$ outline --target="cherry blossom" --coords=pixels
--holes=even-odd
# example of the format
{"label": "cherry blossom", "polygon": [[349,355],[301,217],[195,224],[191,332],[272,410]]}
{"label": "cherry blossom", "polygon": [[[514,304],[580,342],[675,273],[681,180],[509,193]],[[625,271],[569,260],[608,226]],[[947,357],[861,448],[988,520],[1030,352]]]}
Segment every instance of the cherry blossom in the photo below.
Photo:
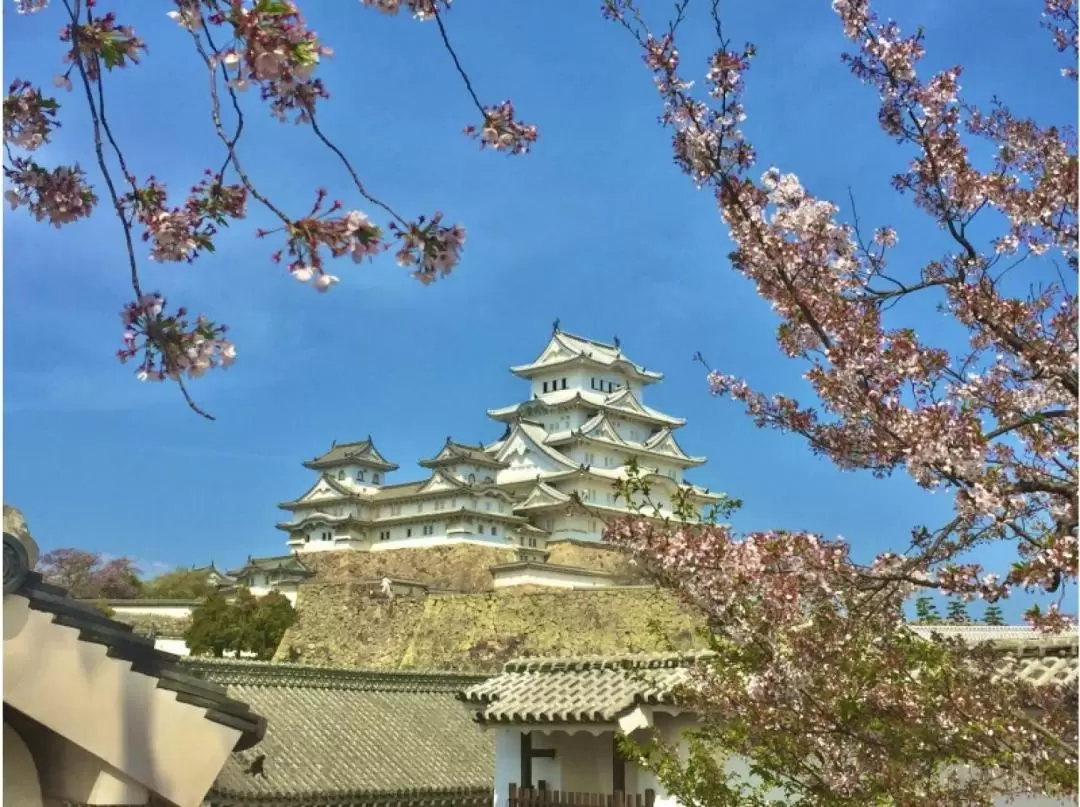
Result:
{"label": "cherry blossom", "polygon": [[[935,220],[951,242],[944,255],[931,255],[914,279],[892,275],[886,258],[900,236],[884,226],[865,239],[858,225],[841,222],[839,205],[816,197],[796,175],[773,166],[755,177],[756,155],[741,125],[753,46],[736,49],[723,40],[705,65],[705,92],[694,96],[676,42],[685,4],[663,34],[654,36],[631,0],[607,0],[607,15],[632,33],[660,96],[676,162],[696,186],[711,188],[733,245],[731,265],[752,282],[780,320],[776,341],[783,354],[802,363],[814,400],[765,394],[719,368],[707,370],[710,390],[739,402],[757,425],[794,433],[843,470],[866,470],[881,478],[903,470],[925,490],[950,495],[955,516],[940,528],[914,527],[909,546],[858,564],[845,541],[779,530],[743,534],[687,514],[682,524],[635,516],[610,523],[605,537],[707,618],[716,662],[702,664],[683,694],[706,721],[704,750],[742,754],[769,783],[816,804],[985,804],[1009,792],[1076,793],[1076,706],[1063,686],[1038,689],[1000,677],[1001,649],[916,637],[905,626],[904,606],[915,591],[995,602],[1022,588],[1051,601],[1026,615],[1045,632],[1075,631],[1075,619],[1064,614],[1059,599],[1077,575],[1077,319],[1075,285],[1050,281],[1025,294],[1001,282],[1008,254],[1034,259],[1056,250],[1074,274],[1077,268],[1077,160],[1074,134],[1017,117],[1000,103],[983,112],[962,98],[961,67],[947,65],[925,78],[923,33],[905,34],[898,22],[878,20],[865,0],[837,0],[832,4],[854,49],[843,58],[854,76],[877,92],[880,128],[914,155],[892,186]],[[759,803],[702,757],[689,762],[661,754],[651,765],[685,803]],[[886,313],[896,299],[921,300],[931,293],[969,338],[960,350],[946,350]],[[990,543],[1016,547],[1013,561],[993,570],[971,559]],[[992,169],[979,169],[968,159],[967,139],[990,141],[996,152]],[[1001,216],[984,246],[973,241],[971,221],[990,209]],[[944,759],[1002,773],[1004,778],[961,777],[944,767]],[[1050,3],[1053,19],[1075,22],[1075,2]],[[715,29],[724,28],[714,3]]]}
{"label": "cherry blossom", "polygon": [[59,126],[57,118],[59,106],[55,99],[43,96],[39,90],[26,81],[17,79],[10,84],[3,103],[4,143],[29,151],[33,151],[50,142],[52,130]]}
{"label": "cherry blossom", "polygon": [[390,228],[401,243],[396,255],[399,265],[405,267],[416,267],[412,275],[426,285],[450,273],[459,261],[465,238],[465,229],[459,225],[442,226],[442,213],[437,213],[429,220],[422,216],[415,222],[403,227],[391,223]]}
{"label": "cherry blossom", "polygon": [[122,363],[138,358],[137,378],[144,381],[184,380],[197,378],[213,367],[227,367],[236,360],[236,347],[224,337],[227,327],[216,325],[203,315],[199,315],[193,323],[189,323],[187,309],[179,308],[172,314],[165,313],[166,299],[159,294],[148,294],[125,306],[121,315],[123,327],[123,346],[117,354]]}
{"label": "cherry blossom", "polygon": [[[374,255],[386,248],[380,228],[371,222],[367,215],[357,210],[342,212],[343,202],[335,201],[326,206],[327,191],[320,190],[311,209],[306,217],[289,223],[283,230],[286,234],[286,248],[273,254],[274,263],[281,262],[283,253],[290,258],[287,267],[294,278],[304,283],[314,280],[317,291],[325,291],[339,279],[325,274],[323,249],[335,258],[348,254],[357,262]],[[258,230],[257,236],[265,237],[279,231]],[[323,276],[333,277],[329,280],[322,280]]]}
{"label": "cherry blossom", "polygon": [[86,181],[85,173],[77,166],[63,166],[49,170],[26,158],[18,157],[11,161],[11,165],[4,168],[4,176],[13,187],[5,192],[5,197],[13,210],[25,205],[38,221],[47,221],[54,226],[59,227],[90,215],[97,202],[97,197]]}
{"label": "cherry blossom", "polygon": [[133,211],[135,218],[144,226],[143,239],[152,243],[151,259],[160,262],[194,261],[202,250],[211,249],[218,227],[227,225],[230,219],[244,218],[247,192],[242,185],[223,185],[220,176],[207,169],[205,178],[191,189],[191,195],[182,207],[168,209],[166,189],[151,176],[145,185],[124,196],[123,202]]}
{"label": "cherry blossom", "polygon": [[514,108],[510,100],[497,105],[483,108],[484,124],[478,128],[471,126],[465,128],[464,133],[481,141],[481,148],[486,147],[511,154],[524,154],[529,152],[532,144],[537,140],[538,132],[537,127],[514,119]]}
{"label": "cherry blossom", "polygon": [[[260,88],[262,98],[269,101],[271,113],[280,120],[285,121],[289,112],[296,111],[296,122],[310,122],[318,99],[328,97],[324,83],[313,75],[321,59],[332,55],[332,49],[321,43],[316,33],[308,28],[296,5],[282,0],[246,8],[240,0],[233,0],[228,4],[228,10],[214,11],[207,18],[210,23],[221,26],[228,25],[233,32],[233,45],[224,50],[218,58],[231,77],[231,86],[242,90],[252,83]],[[186,26],[198,7],[189,3],[181,6],[181,20]]]}

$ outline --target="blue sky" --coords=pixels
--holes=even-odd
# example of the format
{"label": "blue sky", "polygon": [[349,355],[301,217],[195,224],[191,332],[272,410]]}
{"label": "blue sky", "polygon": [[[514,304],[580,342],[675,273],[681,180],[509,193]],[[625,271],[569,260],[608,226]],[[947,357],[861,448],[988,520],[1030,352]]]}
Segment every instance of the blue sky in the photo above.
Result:
{"label": "blue sky", "polygon": [[[275,244],[253,238],[256,214],[222,237],[217,254],[189,266],[143,264],[144,286],[230,324],[241,357],[235,366],[191,385],[196,398],[219,418],[212,424],[192,415],[171,387],[141,385],[112,357],[120,342],[119,310],[128,297],[119,225],[102,208],[93,219],[58,231],[4,210],[4,500],[22,508],[44,549],[73,545],[137,558],[147,572],[175,564],[236,564],[246,556],[284,551],[276,503],[302,493],[313,479],[300,463],[338,441],[373,435],[381,451],[402,466],[394,482],[421,476],[416,460],[433,454],[448,434],[464,441],[491,440],[501,431],[483,412],[524,398],[527,385],[505,369],[536,356],[557,316],[567,330],[607,340],[616,333],[633,359],[667,373],[647,402],[689,420],[679,439],[689,452],[711,457],[694,480],[744,499],[737,527],[809,529],[851,540],[860,556],[905,544],[912,524],[942,522],[950,502],[918,490],[903,477],[881,483],[866,474],[840,473],[794,438],[756,429],[731,402],[710,398],[694,352],[763,390],[805,395],[800,367],[777,354],[771,310],[725,261],[730,246],[709,193],[696,191],[670,162],[669,135],[655,123],[660,105],[632,41],[588,2],[497,3],[461,0],[446,19],[452,39],[485,103],[512,98],[521,116],[541,127],[534,154],[510,159],[480,151],[459,131],[476,117],[432,25],[382,16],[352,0],[303,3],[310,24],[337,53],[319,69],[333,96],[321,111],[323,129],[348,152],[369,187],[410,215],[438,210],[469,228],[463,263],[451,278],[424,289],[386,256],[369,265],[339,264],[342,283],[326,296],[299,285],[268,260]],[[748,81],[747,128],[765,166],[796,172],[813,193],[845,203],[850,186],[867,225],[891,224],[901,232],[901,258],[916,266],[948,248],[933,225],[888,186],[908,158],[877,128],[875,91],[856,83],[839,60],[846,44],[828,3],[760,1],[727,5],[727,32],[759,47]],[[223,157],[211,130],[204,72],[184,33],[164,16],[170,3],[117,3],[151,49],[141,65],[107,79],[110,118],[137,174],[154,174],[179,193]],[[896,1],[877,4],[908,27],[926,26],[929,68],[961,63],[967,100],[983,105],[997,93],[1020,114],[1063,124],[1076,119],[1075,85],[1057,77],[1062,61],[1039,26],[1037,3]],[[303,127],[275,123],[251,94],[241,155],[259,187],[294,213],[306,209],[320,184],[351,205],[359,205],[335,160]],[[5,71],[49,86],[60,69],[62,7],[29,17],[8,16],[4,30]],[[47,158],[82,161],[94,178],[91,138],[77,96],[61,93],[63,127]],[[684,63],[698,75],[711,43],[705,16],[682,43]],[[935,332],[941,317],[912,308],[903,314],[921,332]],[[651,3],[652,14],[666,14],[669,3]]]}

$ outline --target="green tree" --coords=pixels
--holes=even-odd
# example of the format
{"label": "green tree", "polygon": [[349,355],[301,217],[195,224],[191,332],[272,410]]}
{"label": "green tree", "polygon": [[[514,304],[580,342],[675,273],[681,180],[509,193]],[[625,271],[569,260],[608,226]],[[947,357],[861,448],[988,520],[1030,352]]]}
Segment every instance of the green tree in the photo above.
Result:
{"label": "green tree", "polygon": [[193,611],[191,625],[184,637],[192,655],[211,655],[220,658],[232,653],[238,659],[244,651],[252,653],[259,659],[271,659],[286,630],[295,621],[295,612],[287,598],[275,591],[256,599],[247,588],[241,588],[231,602],[219,593],[212,594]]}
{"label": "green tree", "polygon": [[949,601],[947,609],[947,621],[954,623],[967,623],[971,621],[970,615],[968,614],[966,601],[960,599],[953,599]]}
{"label": "green tree", "polygon": [[142,596],[151,599],[199,599],[210,596],[215,590],[208,580],[205,572],[182,568],[178,568],[146,581],[143,585]]}
{"label": "green tree", "polygon": [[228,651],[236,648],[239,631],[236,616],[236,609],[220,594],[214,593],[193,610],[190,625],[184,636],[185,641],[192,655],[211,655],[220,659]]}
{"label": "green tree", "polygon": [[984,624],[998,626],[1006,624],[1001,609],[997,604],[990,604],[986,606],[983,617]]}
{"label": "green tree", "polygon": [[295,621],[296,613],[289,600],[278,592],[274,591],[258,599],[256,606],[246,623],[243,640],[244,649],[253,653],[260,659],[269,659],[273,657],[285,632]]}
{"label": "green tree", "polygon": [[933,624],[940,623],[941,619],[938,610],[931,597],[919,597],[916,601],[915,605],[916,613],[916,622],[920,624]]}

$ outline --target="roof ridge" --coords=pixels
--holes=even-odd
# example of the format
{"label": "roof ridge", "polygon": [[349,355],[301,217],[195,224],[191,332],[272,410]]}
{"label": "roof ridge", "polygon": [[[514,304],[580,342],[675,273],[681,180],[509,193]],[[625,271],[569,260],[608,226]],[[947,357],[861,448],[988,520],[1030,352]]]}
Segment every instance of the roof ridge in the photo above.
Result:
{"label": "roof ridge", "polygon": [[527,657],[510,660],[504,664],[503,672],[556,672],[611,669],[649,669],[688,666],[707,658],[715,657],[715,652],[706,650],[655,653],[623,654],[609,656],[597,655],[586,655],[574,657]]}
{"label": "roof ridge", "polygon": [[622,349],[611,343],[607,343],[594,339],[586,337],[570,332],[562,330],[559,330],[557,333],[588,344],[614,351],[619,351]]}
{"label": "roof ridge", "polygon": [[434,670],[393,670],[366,668],[326,667],[288,662],[263,661],[198,657],[186,657],[180,662],[186,667],[193,669],[209,680],[224,685],[299,687],[377,691],[410,691],[455,692],[464,686],[470,686],[488,679],[490,675],[456,671]]}

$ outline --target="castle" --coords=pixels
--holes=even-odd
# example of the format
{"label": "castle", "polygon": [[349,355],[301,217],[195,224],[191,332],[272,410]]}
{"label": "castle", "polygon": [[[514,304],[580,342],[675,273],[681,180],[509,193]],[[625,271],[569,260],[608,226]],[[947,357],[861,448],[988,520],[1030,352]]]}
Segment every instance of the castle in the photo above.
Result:
{"label": "castle", "polygon": [[419,481],[391,482],[387,477],[400,467],[380,454],[370,436],[360,442],[334,443],[327,452],[303,464],[319,474],[313,486],[299,498],[278,504],[292,516],[276,526],[287,534],[290,552],[305,553],[332,550],[375,551],[465,543],[543,551],[549,542],[562,540],[599,541],[606,518],[630,512],[614,488],[633,459],[650,487],[648,512],[651,517],[672,518],[677,491],[698,509],[719,501],[719,497],[684,480],[685,470],[704,464],[705,458],[686,455],[674,436],[685,420],[663,413],[643,403],[645,388],[662,380],[663,375],[629,360],[618,343],[602,343],[564,332],[556,326],[547,345],[533,362],[509,368],[512,373],[530,383],[528,400],[486,412],[490,418],[506,425],[501,437],[488,445],[470,445],[449,439],[433,456],[418,463],[430,473]]}

